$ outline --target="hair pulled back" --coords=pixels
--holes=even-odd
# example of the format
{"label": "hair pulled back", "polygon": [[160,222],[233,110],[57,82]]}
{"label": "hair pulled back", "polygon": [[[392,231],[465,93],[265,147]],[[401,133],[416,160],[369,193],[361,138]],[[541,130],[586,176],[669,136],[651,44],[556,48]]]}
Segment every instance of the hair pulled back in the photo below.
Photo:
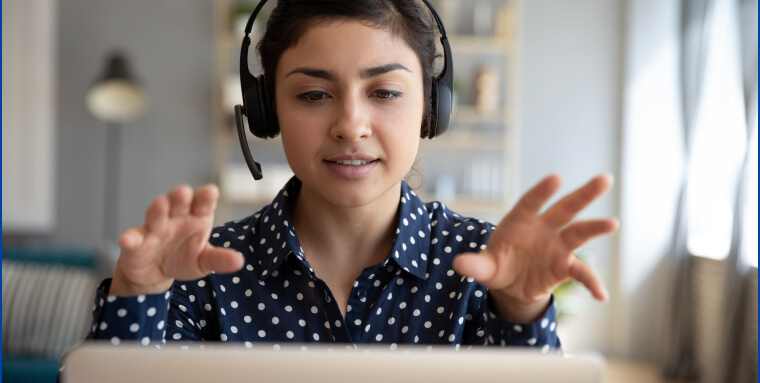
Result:
{"label": "hair pulled back", "polygon": [[421,132],[426,135],[430,128],[431,110],[431,91],[433,80],[433,66],[436,55],[435,38],[435,30],[426,9],[416,0],[280,0],[268,19],[265,32],[257,48],[265,76],[266,86],[272,105],[270,110],[275,111],[275,75],[277,65],[284,51],[294,46],[309,29],[317,25],[338,21],[356,21],[371,27],[387,30],[394,36],[402,39],[417,55],[421,64],[425,107],[422,121]]}

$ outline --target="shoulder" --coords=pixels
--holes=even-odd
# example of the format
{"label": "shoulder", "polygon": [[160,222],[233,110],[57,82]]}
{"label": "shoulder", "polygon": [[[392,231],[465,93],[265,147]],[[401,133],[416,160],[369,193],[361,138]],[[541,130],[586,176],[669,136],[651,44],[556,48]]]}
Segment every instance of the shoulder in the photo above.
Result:
{"label": "shoulder", "polygon": [[230,221],[213,228],[209,240],[212,245],[222,247],[231,247],[235,248],[234,244],[239,243],[248,237],[255,236],[256,228],[258,225],[262,212],[266,207],[253,214],[240,220]]}
{"label": "shoulder", "polygon": [[456,232],[461,234],[465,234],[469,237],[488,234],[495,229],[495,225],[487,221],[476,218],[461,215],[447,207],[444,203],[437,201],[433,201],[424,203],[430,219],[433,231],[439,231],[446,230],[450,232]]}
{"label": "shoulder", "polygon": [[478,252],[484,249],[489,238],[495,227],[492,223],[472,217],[463,216],[451,210],[444,204],[437,201],[424,203],[430,220],[431,242],[432,248],[431,253],[455,255],[464,252]]}

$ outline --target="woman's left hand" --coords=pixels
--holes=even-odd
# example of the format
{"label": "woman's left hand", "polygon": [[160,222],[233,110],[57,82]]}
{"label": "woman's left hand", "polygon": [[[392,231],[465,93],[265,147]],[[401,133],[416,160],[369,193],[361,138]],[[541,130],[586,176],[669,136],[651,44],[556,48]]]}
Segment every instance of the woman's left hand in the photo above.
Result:
{"label": "woman's left hand", "polygon": [[613,180],[607,175],[597,176],[583,186],[563,198],[544,212],[540,213],[541,208],[560,187],[561,181],[559,175],[551,175],[544,179],[525,194],[493,232],[485,250],[479,253],[462,253],[454,259],[453,267],[459,274],[473,278],[488,288],[492,307],[500,317],[522,323],[530,323],[540,318],[547,307],[553,290],[559,285],[571,279],[575,279],[585,285],[595,298],[603,301],[607,299],[607,293],[600,278],[590,266],[575,256],[573,252],[592,238],[617,231],[619,224],[616,219],[604,219],[579,221],[569,224],[577,214],[611,187]]}

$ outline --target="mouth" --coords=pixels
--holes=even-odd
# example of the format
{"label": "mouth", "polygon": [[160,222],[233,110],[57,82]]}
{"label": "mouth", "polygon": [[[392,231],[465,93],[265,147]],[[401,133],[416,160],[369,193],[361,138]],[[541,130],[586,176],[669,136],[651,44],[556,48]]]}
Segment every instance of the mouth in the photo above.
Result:
{"label": "mouth", "polygon": [[377,161],[379,160],[340,160],[332,161],[328,160],[325,162],[346,166],[361,166],[369,164]]}
{"label": "mouth", "polygon": [[375,169],[380,162],[379,158],[370,155],[362,154],[355,154],[351,155],[340,155],[324,159],[324,162],[331,171],[336,175],[342,178],[356,180],[367,176]]}

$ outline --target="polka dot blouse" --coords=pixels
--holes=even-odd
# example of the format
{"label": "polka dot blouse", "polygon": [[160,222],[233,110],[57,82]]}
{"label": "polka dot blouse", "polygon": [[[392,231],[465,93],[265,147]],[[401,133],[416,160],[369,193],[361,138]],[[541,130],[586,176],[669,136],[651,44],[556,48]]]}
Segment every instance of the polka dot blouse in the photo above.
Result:
{"label": "polka dot blouse", "polygon": [[385,262],[364,269],[353,285],[345,316],[341,312],[327,285],[314,272],[301,247],[288,210],[288,198],[300,190],[301,182],[294,177],[270,204],[250,217],[215,228],[209,241],[214,245],[233,248],[245,254],[245,267],[234,274],[212,274],[195,281],[177,281],[166,293],[125,298],[107,295],[111,279],[101,282],[95,301],[90,339],[104,339],[116,344],[124,340],[137,340],[146,345],[169,340],[193,340],[243,342],[250,347],[253,342],[304,342],[381,343],[394,347],[399,344],[449,344],[458,349],[462,345],[506,345],[539,347],[545,352],[560,346],[556,331],[556,313],[553,301],[543,317],[531,324],[514,323],[499,318],[489,309],[487,289],[473,280],[459,275],[452,269],[452,257],[463,252],[484,249],[493,227],[490,223],[458,216],[439,202],[423,203],[405,182],[402,186],[399,221],[393,246]]}

